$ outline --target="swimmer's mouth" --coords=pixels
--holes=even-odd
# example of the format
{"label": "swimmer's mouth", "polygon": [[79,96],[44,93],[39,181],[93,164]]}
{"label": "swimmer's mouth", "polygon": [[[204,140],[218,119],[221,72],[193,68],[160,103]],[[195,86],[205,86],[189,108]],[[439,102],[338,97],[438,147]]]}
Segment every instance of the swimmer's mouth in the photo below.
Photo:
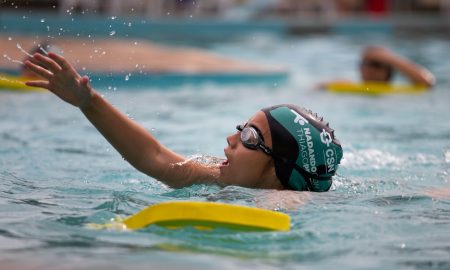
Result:
{"label": "swimmer's mouth", "polygon": [[226,149],[224,149],[225,158],[220,164],[221,169],[223,167],[229,166],[229,161]]}

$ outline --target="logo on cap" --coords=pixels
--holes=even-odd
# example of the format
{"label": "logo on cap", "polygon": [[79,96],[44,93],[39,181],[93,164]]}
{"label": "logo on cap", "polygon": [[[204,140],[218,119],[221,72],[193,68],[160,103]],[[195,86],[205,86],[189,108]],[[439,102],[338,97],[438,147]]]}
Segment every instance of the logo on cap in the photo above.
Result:
{"label": "logo on cap", "polygon": [[306,124],[307,123],[309,124],[308,120],[306,119],[301,115],[295,111],[291,109],[289,110],[297,117],[294,119],[294,123],[298,123],[299,124],[302,126]]}
{"label": "logo on cap", "polygon": [[329,146],[329,145],[332,141],[332,139],[330,133],[329,133],[324,129],[322,129],[322,133],[321,131],[320,136],[321,142],[327,145],[328,148]]}

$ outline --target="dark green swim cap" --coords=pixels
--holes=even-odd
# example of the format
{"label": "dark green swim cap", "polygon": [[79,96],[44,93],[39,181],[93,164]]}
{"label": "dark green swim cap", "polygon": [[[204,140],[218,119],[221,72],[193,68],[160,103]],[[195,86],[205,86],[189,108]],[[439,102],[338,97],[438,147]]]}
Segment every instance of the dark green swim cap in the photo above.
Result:
{"label": "dark green swim cap", "polygon": [[332,183],[332,176],[335,174],[343,154],[342,148],[339,141],[334,136],[334,132],[323,119],[310,111],[294,105],[287,104],[283,104],[262,109],[266,116],[268,121],[272,139],[272,145],[276,174],[285,188],[302,191],[307,190],[320,192],[329,190]]}

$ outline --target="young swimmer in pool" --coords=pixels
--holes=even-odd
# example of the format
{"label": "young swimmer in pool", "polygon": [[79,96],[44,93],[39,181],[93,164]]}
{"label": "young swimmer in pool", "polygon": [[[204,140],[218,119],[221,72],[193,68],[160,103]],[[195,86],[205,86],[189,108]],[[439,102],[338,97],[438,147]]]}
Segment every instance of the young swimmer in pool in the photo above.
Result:
{"label": "young swimmer in pool", "polygon": [[325,192],[331,187],[333,174],[335,174],[343,154],[340,143],[334,136],[334,131],[315,114],[302,108],[292,105],[279,105],[262,109],[250,118],[246,123],[237,126],[237,132],[227,137],[228,146],[224,150],[226,158],[220,165],[210,166],[190,162],[187,158],[168,149],[142,127],[117,110],[91,87],[87,76],[82,77],[76,71],[62,56],[50,52],[48,56],[36,54],[24,65],[43,79],[25,83],[29,86],[46,88],[65,101],[79,108],[86,117],[129,163],[142,172],[172,187],[181,187],[199,183],[216,183],[220,185],[234,185],[253,188]]}
{"label": "young swimmer in pool", "polygon": [[[433,86],[435,82],[435,79],[431,72],[423,67],[397,55],[391,51],[385,48],[377,46],[369,46],[362,52],[362,58],[359,69],[361,80],[364,82],[383,82],[388,83],[391,81],[394,71],[396,70],[406,76],[413,85],[422,85],[429,88]],[[320,88],[326,88],[327,84],[339,82],[348,82],[344,80],[337,81],[320,84]]]}

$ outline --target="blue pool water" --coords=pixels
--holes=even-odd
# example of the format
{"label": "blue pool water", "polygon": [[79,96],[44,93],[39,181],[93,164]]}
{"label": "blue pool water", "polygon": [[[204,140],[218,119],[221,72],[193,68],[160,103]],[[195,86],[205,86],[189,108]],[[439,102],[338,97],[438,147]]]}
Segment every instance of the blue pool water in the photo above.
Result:
{"label": "blue pool water", "polygon": [[[332,192],[300,196],[306,203],[285,208],[285,202],[274,192],[236,187],[194,186],[181,189],[171,189],[138,172],[124,161],[75,108],[61,102],[51,94],[20,94],[9,92],[0,92],[0,269],[251,269],[450,269],[450,195],[432,198],[427,191],[450,186],[450,105],[450,65],[449,61],[450,41],[442,37],[338,36],[275,37],[266,35],[250,35],[232,42],[208,44],[208,49],[221,54],[266,64],[282,65],[291,71],[289,80],[278,83],[219,85],[210,83],[181,86],[167,90],[152,86],[136,89],[133,85],[99,89],[114,105],[151,131],[167,146],[186,155],[202,155],[223,156],[227,135],[233,132],[236,124],[244,121],[262,107],[279,103],[295,103],[309,108],[324,116],[331,124],[344,147],[344,157]],[[288,232],[240,233],[221,230],[208,232],[191,229],[172,230],[153,226],[141,231],[128,232],[109,230],[95,231],[84,227],[88,223],[106,223],[112,218],[132,214],[148,205],[169,200],[216,201],[254,206],[271,204],[292,216],[292,230]],[[374,97],[338,95],[315,91],[313,86],[320,81],[336,78],[357,79],[356,69],[359,52],[365,44],[382,44],[426,66],[435,73],[438,83],[434,90],[423,95]]]}

